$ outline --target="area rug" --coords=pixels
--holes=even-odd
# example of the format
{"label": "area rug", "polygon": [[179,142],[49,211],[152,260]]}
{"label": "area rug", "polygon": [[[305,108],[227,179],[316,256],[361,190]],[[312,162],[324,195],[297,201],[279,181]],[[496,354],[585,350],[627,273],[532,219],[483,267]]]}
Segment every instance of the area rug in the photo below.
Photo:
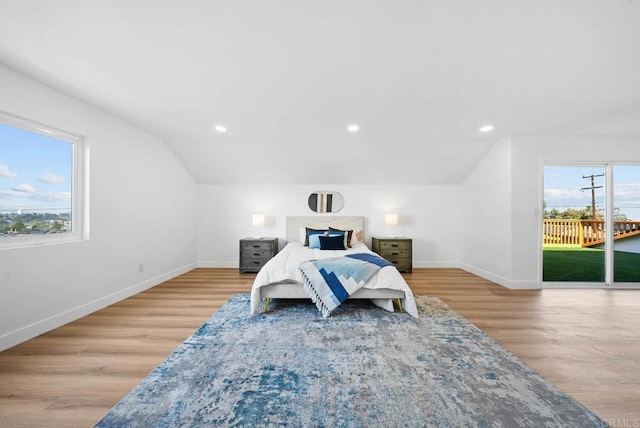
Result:
{"label": "area rug", "polygon": [[364,301],[349,301],[327,318],[323,317],[309,301],[274,301],[268,314],[249,315],[250,296],[239,293],[233,297],[136,387],[132,390],[98,423],[98,427],[256,426],[331,427],[598,427],[607,425],[582,405],[559,390],[473,325],[435,297],[419,298],[421,318],[417,319],[405,314],[387,312]]}

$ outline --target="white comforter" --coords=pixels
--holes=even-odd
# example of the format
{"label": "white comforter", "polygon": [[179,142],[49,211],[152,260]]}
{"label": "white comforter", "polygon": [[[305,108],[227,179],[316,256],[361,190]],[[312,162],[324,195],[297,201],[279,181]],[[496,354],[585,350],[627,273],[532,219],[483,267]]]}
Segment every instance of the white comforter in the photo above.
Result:
{"label": "white comforter", "polygon": [[[373,253],[364,243],[358,243],[348,250],[327,250],[311,249],[298,242],[290,242],[259,271],[254,281],[251,296],[251,312],[255,313],[259,310],[261,302],[260,288],[269,284],[285,282],[294,282],[302,284],[303,280],[298,268],[302,261],[335,257],[355,253]],[[384,267],[366,283],[362,288],[375,289],[391,289],[404,291],[405,297],[403,303],[405,311],[414,317],[418,317],[416,304],[411,290],[401,274],[393,267]],[[373,303],[393,313],[393,302],[388,299],[373,299]]]}

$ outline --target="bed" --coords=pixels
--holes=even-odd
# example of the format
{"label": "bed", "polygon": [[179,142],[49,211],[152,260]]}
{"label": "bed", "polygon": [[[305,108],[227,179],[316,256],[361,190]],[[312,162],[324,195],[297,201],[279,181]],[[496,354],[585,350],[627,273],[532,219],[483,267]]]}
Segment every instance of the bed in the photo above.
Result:
{"label": "bed", "polygon": [[[259,271],[253,283],[251,295],[251,313],[267,310],[270,299],[309,299],[309,295],[304,291],[302,275],[298,268],[304,260],[324,259],[358,253],[367,253],[374,254],[364,243],[364,217],[354,216],[316,216],[312,217],[287,217],[287,245]],[[413,294],[405,280],[394,266],[382,267],[363,287],[350,296],[350,299],[371,299],[374,304],[391,312],[395,310],[394,301],[398,302],[398,308],[417,318],[417,309]],[[303,245],[305,227],[316,229],[328,229],[353,230],[355,239],[351,239],[351,247],[346,250],[327,250],[313,249]]]}

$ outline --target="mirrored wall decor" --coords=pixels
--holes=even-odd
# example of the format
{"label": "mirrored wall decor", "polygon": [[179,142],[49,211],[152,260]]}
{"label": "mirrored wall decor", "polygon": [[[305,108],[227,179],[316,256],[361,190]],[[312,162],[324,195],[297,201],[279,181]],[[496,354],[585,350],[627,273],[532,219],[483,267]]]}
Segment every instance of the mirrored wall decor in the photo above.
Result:
{"label": "mirrored wall decor", "polygon": [[344,200],[341,194],[337,192],[327,191],[317,191],[312,193],[311,193],[308,199],[308,205],[311,210],[317,213],[332,213],[340,211],[344,205]]}

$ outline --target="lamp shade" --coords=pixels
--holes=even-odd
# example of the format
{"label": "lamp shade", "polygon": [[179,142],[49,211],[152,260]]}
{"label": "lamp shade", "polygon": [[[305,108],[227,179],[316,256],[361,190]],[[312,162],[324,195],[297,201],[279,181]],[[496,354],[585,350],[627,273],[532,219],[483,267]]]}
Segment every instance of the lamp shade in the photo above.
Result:
{"label": "lamp shade", "polygon": [[396,213],[390,213],[385,215],[385,223],[388,225],[397,225],[398,223],[398,214]]}
{"label": "lamp shade", "polygon": [[261,214],[253,214],[252,217],[252,224],[255,226],[261,226],[265,225],[265,216]]}

